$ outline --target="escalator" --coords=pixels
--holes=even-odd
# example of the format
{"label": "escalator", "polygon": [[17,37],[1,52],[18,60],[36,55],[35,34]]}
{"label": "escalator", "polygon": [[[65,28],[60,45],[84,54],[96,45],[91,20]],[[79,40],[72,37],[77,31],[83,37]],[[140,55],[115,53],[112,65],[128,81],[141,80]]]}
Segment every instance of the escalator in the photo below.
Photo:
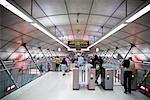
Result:
{"label": "escalator", "polygon": [[139,82],[139,91],[144,94],[150,97],[150,70],[143,70],[144,73],[143,77],[144,77],[141,82],[140,84]]}

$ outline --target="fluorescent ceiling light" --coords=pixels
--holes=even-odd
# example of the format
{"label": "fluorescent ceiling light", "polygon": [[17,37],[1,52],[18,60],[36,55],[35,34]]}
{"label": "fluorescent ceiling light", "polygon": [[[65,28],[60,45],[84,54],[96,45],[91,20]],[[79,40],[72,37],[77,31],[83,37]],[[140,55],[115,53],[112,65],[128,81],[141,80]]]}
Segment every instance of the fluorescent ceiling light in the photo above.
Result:
{"label": "fluorescent ceiling light", "polygon": [[44,26],[39,23],[31,23],[31,25],[32,25],[36,28],[40,30],[40,31],[44,33],[56,41],[67,48],[68,50],[69,47],[65,44],[63,43],[50,33]]}
{"label": "fluorescent ceiling light", "polygon": [[[39,29],[39,30],[47,35],[59,43],[64,46],[68,49],[69,47],[65,44],[63,43],[54,36],[41,24],[32,18],[33,17],[27,14],[29,13],[27,13],[15,4],[12,5],[12,4],[5,0],[0,0],[0,4],[2,5],[9,10],[20,17],[21,18],[28,22],[30,22],[35,28]],[[21,9],[18,9],[19,8]],[[34,22],[36,23],[33,23]]]}
{"label": "fluorescent ceiling light", "polygon": [[81,49],[81,52],[88,51],[90,50],[87,48],[85,49]]}
{"label": "fluorescent ceiling light", "polygon": [[113,34],[121,29],[127,25],[128,24],[123,24],[125,23],[121,24],[115,28],[113,29],[101,38],[97,41],[88,47],[88,49],[89,49],[100,42],[107,38]]}
{"label": "fluorescent ceiling light", "polygon": [[2,5],[9,10],[21,18],[28,22],[33,22],[32,18],[29,17],[21,11],[7,1],[5,0],[0,0],[0,4]]}
{"label": "fluorescent ceiling light", "polygon": [[69,48],[66,50],[71,51],[76,51],[76,49],[74,48]]}
{"label": "fluorescent ceiling light", "polygon": [[148,5],[139,11],[131,17],[125,21],[127,22],[130,23],[128,22],[132,22],[143,15],[150,11],[150,4],[148,4]]}
{"label": "fluorescent ceiling light", "polygon": [[36,28],[40,30],[42,32],[49,36],[53,39],[56,40],[56,37],[55,37],[46,30],[48,29],[46,29],[41,25],[37,23],[31,23],[31,25],[32,25]]}

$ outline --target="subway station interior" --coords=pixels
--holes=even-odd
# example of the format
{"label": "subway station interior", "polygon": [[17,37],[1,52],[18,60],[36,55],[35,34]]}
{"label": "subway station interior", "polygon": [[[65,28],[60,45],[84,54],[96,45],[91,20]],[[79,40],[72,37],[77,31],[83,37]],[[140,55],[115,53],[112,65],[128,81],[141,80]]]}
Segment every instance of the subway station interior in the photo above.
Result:
{"label": "subway station interior", "polygon": [[[101,100],[150,100],[150,18],[150,0],[0,0],[0,100]],[[132,58],[127,67],[123,64],[128,58]],[[125,80],[126,74],[125,73],[130,71],[132,73],[130,79],[129,77]],[[125,84],[127,84],[129,93],[125,91]],[[134,65],[134,69],[129,70],[132,63]],[[95,59],[97,54],[98,58],[98,65]]]}

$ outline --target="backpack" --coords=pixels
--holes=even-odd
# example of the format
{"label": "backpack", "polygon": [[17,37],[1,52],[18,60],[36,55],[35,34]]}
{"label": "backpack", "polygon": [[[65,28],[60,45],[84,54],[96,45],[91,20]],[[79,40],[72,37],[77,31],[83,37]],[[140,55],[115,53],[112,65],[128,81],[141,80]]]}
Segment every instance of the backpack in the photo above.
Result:
{"label": "backpack", "polygon": [[124,60],[122,66],[128,68],[129,68],[130,62],[129,60]]}

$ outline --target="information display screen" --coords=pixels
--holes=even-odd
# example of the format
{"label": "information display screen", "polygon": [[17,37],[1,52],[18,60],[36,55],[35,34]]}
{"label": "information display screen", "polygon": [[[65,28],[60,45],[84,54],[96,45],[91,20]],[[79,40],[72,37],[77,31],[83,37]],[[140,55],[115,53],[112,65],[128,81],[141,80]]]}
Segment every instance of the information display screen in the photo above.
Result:
{"label": "information display screen", "polygon": [[81,40],[75,40],[71,41],[68,41],[68,46],[71,48],[81,49],[82,48],[87,48],[89,45],[89,41]]}

